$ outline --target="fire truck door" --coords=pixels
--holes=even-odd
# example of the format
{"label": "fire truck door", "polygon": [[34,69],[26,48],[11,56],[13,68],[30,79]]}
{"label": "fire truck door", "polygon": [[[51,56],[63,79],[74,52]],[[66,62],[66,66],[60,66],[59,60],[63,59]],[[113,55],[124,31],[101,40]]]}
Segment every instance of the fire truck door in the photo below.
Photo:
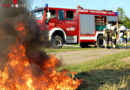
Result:
{"label": "fire truck door", "polygon": [[78,31],[77,33],[77,27],[76,16],[76,12],[68,10],[66,12],[66,20],[65,24],[66,30],[65,28],[67,35],[67,42],[70,43],[77,43],[77,35]]}
{"label": "fire truck door", "polygon": [[76,25],[76,21],[74,17],[74,11],[70,11],[58,10],[58,23],[59,27],[60,27],[65,31],[66,35],[66,42],[69,43],[77,43],[77,32]]}
{"label": "fire truck door", "polygon": [[59,27],[63,29],[64,30],[65,17],[65,11],[63,10],[58,10],[58,23],[57,21],[58,27]]}
{"label": "fire truck door", "polygon": [[76,35],[76,22],[75,18],[74,11],[66,11],[66,21],[65,26],[66,24],[66,30],[68,33],[68,35]]}

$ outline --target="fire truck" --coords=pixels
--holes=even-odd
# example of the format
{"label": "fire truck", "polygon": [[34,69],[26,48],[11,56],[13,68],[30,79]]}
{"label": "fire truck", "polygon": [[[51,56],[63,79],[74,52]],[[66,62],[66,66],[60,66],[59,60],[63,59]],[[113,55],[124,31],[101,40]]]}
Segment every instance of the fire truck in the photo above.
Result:
{"label": "fire truck", "polygon": [[81,44],[79,45],[83,48],[88,47],[88,45],[94,45],[100,47],[104,46],[103,45],[103,30],[106,26],[106,24],[111,23],[109,24],[116,25],[117,25],[118,21],[118,13],[116,12],[104,10],[94,10],[84,9],[78,6],[78,9],[58,8],[51,7],[37,8],[31,11],[37,21],[41,23],[45,23],[48,27],[49,29],[48,33],[49,39],[53,48],[62,48],[63,46],[63,44]]}

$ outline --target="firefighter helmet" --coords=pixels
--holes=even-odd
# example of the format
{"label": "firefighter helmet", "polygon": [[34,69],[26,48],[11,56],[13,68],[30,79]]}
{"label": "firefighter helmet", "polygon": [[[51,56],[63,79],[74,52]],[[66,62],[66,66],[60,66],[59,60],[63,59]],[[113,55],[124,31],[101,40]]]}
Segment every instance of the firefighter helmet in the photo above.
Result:
{"label": "firefighter helmet", "polygon": [[111,29],[111,24],[108,24],[106,25],[107,29]]}
{"label": "firefighter helmet", "polygon": [[120,29],[118,30],[123,31],[127,30],[125,26],[121,25],[123,26],[120,26]]}

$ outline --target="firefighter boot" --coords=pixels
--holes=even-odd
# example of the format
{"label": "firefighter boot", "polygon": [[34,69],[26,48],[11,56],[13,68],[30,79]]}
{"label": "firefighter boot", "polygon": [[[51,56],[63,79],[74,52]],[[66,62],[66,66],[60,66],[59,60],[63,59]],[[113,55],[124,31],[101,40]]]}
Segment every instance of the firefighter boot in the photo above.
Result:
{"label": "firefighter boot", "polygon": [[116,45],[114,43],[113,46],[114,50],[116,47]]}
{"label": "firefighter boot", "polygon": [[125,49],[127,49],[127,44],[125,42],[124,47],[125,45]]}
{"label": "firefighter boot", "polygon": [[105,45],[104,45],[106,49],[107,47],[107,42],[105,40]]}

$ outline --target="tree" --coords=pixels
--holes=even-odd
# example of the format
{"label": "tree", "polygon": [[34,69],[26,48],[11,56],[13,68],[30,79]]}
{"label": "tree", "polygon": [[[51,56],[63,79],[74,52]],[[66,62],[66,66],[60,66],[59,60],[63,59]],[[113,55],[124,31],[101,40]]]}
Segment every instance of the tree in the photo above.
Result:
{"label": "tree", "polygon": [[118,14],[119,12],[119,17],[118,18],[121,23],[124,19],[125,15],[125,12],[120,6],[117,10]]}
{"label": "tree", "polygon": [[128,28],[130,28],[130,18],[125,15],[125,12],[120,6],[117,10],[117,11],[119,14],[118,18],[121,23],[121,25],[123,25],[127,27]]}
{"label": "tree", "polygon": [[130,29],[130,21],[129,17],[125,16],[124,19],[123,23],[124,25],[125,26]]}

